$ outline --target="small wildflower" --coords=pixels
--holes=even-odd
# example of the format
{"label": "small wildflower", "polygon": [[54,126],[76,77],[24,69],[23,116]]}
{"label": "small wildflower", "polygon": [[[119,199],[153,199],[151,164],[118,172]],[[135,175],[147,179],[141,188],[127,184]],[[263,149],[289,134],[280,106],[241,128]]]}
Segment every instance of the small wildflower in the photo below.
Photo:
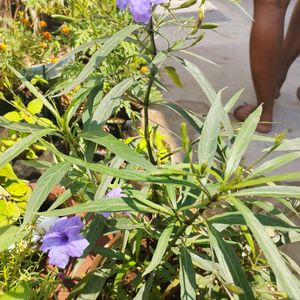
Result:
{"label": "small wildflower", "polygon": [[64,25],[60,27],[60,31],[65,35],[69,35],[70,31],[71,31],[69,27],[65,24]]}
{"label": "small wildflower", "polygon": [[53,56],[50,57],[50,62],[53,64],[57,63],[58,60],[57,57]]}
{"label": "small wildflower", "polygon": [[140,73],[142,74],[146,74],[149,73],[149,70],[147,66],[142,66],[140,69]]}
{"label": "small wildflower", "polygon": [[48,46],[46,42],[40,42],[39,47],[42,49],[46,49]]}
{"label": "small wildflower", "polygon": [[22,18],[22,23],[26,26],[30,26],[30,20],[28,18],[24,18],[23,20]]}
{"label": "small wildflower", "polygon": [[128,5],[135,22],[140,22],[146,24],[148,24],[151,18],[152,14],[152,5],[155,4],[160,4],[165,2],[167,0],[142,0],[138,1],[134,0],[117,0],[117,5],[120,10],[125,10]]}
{"label": "small wildflower", "polygon": [[42,32],[41,34],[43,38],[47,40],[51,40],[52,38],[52,36],[50,32],[48,31],[44,31],[46,32]]}
{"label": "small wildflower", "polygon": [[42,28],[44,28],[48,26],[47,22],[43,20],[42,19],[39,23],[39,26]]}
{"label": "small wildflower", "polygon": [[7,49],[7,45],[6,44],[1,42],[0,45],[0,50],[3,51]]}
{"label": "small wildflower", "polygon": [[89,243],[80,233],[84,225],[79,216],[75,216],[70,218],[65,217],[61,218],[53,225],[48,233],[44,237],[43,242],[40,249],[44,252],[49,252],[49,263],[56,266],[60,268],[65,268],[69,261],[69,257],[80,257],[89,244]]}

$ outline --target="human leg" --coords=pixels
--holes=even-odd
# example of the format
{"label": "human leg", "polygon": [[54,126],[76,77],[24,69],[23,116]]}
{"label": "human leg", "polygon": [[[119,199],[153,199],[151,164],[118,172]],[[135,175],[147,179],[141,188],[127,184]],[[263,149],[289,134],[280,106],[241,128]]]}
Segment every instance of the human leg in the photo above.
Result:
{"label": "human leg", "polygon": [[[283,56],[284,19],[289,2],[289,0],[254,0],[254,20],[252,27],[250,38],[250,52],[251,72],[257,100],[257,105],[263,105],[263,110],[261,118],[261,122],[268,122],[266,123],[260,123],[257,128],[257,131],[264,132],[269,132],[272,126],[273,106],[276,88],[278,84],[282,66]],[[255,109],[255,107],[247,104],[236,109],[234,114],[240,121],[244,121],[248,117],[249,113]]]}
{"label": "human leg", "polygon": [[291,65],[294,61],[300,54],[300,0],[298,0],[295,5],[292,14],[286,35],[284,39],[283,58],[283,63],[281,75],[278,85],[279,91],[286,78],[289,69]]}

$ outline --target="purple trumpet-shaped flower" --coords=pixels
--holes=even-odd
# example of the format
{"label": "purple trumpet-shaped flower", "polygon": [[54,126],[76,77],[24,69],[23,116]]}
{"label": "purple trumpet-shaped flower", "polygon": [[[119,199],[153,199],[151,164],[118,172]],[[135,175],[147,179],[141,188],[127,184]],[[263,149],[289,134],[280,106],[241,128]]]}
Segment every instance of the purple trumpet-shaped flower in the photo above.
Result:
{"label": "purple trumpet-shaped flower", "polygon": [[49,263],[57,266],[61,268],[65,268],[69,261],[69,257],[80,257],[83,253],[89,243],[80,233],[83,227],[83,223],[78,215],[70,218],[64,217],[57,220],[48,233],[44,236],[41,248],[42,252],[49,252]]}
{"label": "purple trumpet-shaped flower", "polygon": [[136,23],[142,22],[140,23],[148,24],[152,15],[152,5],[155,4],[160,4],[165,2],[167,0],[117,0],[117,5],[121,11],[122,10],[126,9],[128,5],[132,14],[134,19]]}
{"label": "purple trumpet-shaped flower", "polygon": [[[113,189],[106,194],[106,197],[109,198],[118,198],[123,197],[126,195],[122,194],[122,188],[115,188]],[[105,212],[101,213],[105,218],[108,218],[111,214],[111,212]]]}

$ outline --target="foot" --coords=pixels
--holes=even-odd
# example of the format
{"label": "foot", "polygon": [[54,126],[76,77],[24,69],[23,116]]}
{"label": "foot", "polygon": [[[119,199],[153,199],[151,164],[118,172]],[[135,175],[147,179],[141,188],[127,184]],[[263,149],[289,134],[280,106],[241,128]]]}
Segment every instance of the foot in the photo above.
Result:
{"label": "foot", "polygon": [[[255,105],[251,105],[246,103],[236,108],[233,113],[235,118],[239,121],[244,122],[248,117],[257,107]],[[256,128],[256,132],[257,131],[261,133],[266,133],[270,132],[272,128],[272,123],[271,125],[272,119],[271,117],[264,117],[262,114],[260,121],[263,123],[259,123]],[[264,122],[268,122],[269,123],[264,123]]]}

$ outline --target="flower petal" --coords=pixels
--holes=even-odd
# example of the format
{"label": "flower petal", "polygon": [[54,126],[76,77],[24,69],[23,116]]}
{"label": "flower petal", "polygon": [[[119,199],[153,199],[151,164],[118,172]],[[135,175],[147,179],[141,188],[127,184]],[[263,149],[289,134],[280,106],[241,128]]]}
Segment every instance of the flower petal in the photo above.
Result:
{"label": "flower petal", "polygon": [[129,0],[129,4],[130,10],[132,14],[135,21],[139,23],[140,22],[146,24],[148,24],[150,20],[152,13],[152,8],[150,0],[138,0],[140,1],[133,0]]}
{"label": "flower petal", "polygon": [[62,246],[58,246],[52,247],[50,251],[49,252],[49,263],[56,266],[60,268],[65,268],[69,261],[68,250],[66,245],[60,245]]}
{"label": "flower petal", "polygon": [[106,195],[107,198],[122,197],[126,196],[123,194],[122,193],[122,188],[115,188],[113,189],[109,192]]}
{"label": "flower petal", "polygon": [[117,5],[120,10],[125,10],[128,4],[128,0],[117,0]]}
{"label": "flower petal", "polygon": [[79,236],[74,239],[69,241],[67,247],[67,254],[72,257],[78,257],[82,256],[83,253],[86,248],[88,247],[89,243],[86,239],[80,236]]}
{"label": "flower petal", "polygon": [[56,232],[52,232],[54,233],[48,233],[48,234],[44,236],[42,244],[40,248],[43,252],[45,252],[49,251],[52,247],[59,246],[65,244],[62,239],[61,234]]}
{"label": "flower petal", "polygon": [[63,217],[61,218],[55,222],[55,224],[51,226],[50,231],[51,232],[62,232],[64,231],[66,227],[66,223],[68,220],[68,218],[67,217]]}

